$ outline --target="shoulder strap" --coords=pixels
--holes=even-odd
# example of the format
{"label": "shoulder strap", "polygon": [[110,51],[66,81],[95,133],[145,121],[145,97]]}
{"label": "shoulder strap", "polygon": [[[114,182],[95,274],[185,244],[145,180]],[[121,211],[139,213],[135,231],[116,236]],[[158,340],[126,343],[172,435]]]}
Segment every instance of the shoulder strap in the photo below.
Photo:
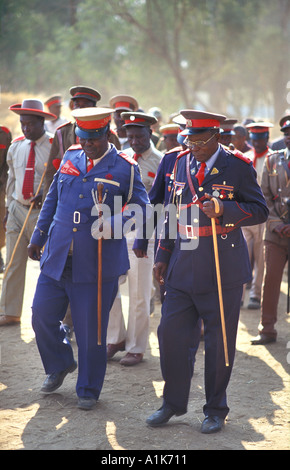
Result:
{"label": "shoulder strap", "polygon": [[57,128],[56,132],[58,139],[59,143],[59,147],[61,159],[62,159],[64,154],[63,143],[62,134],[60,128]]}
{"label": "shoulder strap", "polygon": [[127,154],[122,152],[118,152],[119,157],[120,156],[132,165],[136,165],[138,164],[132,157]]}

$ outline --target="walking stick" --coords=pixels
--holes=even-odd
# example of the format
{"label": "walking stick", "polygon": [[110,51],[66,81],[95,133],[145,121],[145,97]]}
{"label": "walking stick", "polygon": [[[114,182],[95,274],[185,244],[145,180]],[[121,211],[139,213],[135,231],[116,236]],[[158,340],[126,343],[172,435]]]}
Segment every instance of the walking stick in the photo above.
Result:
{"label": "walking stick", "polygon": [[[228,350],[227,345],[227,340],[225,322],[224,313],[223,300],[221,282],[219,259],[216,229],[215,218],[211,218],[212,230],[214,250],[216,270],[217,277],[218,291],[219,299],[220,313],[222,330],[224,349],[225,358],[225,362],[226,366],[229,366]],[[219,212],[219,204],[216,198],[210,199],[214,202],[215,208],[215,213]]]}
{"label": "walking stick", "polygon": [[[102,238],[99,238],[98,241],[98,345],[101,345],[101,326],[102,304]],[[102,201],[103,197],[102,194],[104,186],[103,183],[98,183],[97,187],[98,203],[102,205]],[[103,212],[99,210],[99,222],[103,214]]]}
{"label": "walking stick", "polygon": [[[32,210],[34,206],[34,200],[31,204],[19,235],[16,242],[9,262],[7,266],[4,271],[3,280],[5,279],[9,270],[11,266],[18,246],[20,242],[20,240],[24,231],[28,220]],[[45,168],[43,173],[41,179],[34,197],[38,196],[40,190],[43,182],[46,171],[47,163],[45,163]]]}

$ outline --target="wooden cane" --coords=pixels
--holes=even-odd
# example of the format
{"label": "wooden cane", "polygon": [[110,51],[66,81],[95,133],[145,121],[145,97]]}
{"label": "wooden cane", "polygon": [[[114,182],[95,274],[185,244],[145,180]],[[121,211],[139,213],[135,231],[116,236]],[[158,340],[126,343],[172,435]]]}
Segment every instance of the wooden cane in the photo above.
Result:
{"label": "wooden cane", "polygon": [[[229,366],[228,350],[227,343],[226,329],[225,324],[224,311],[222,291],[221,282],[220,268],[219,261],[218,247],[217,242],[216,225],[215,218],[211,218],[212,231],[213,239],[214,250],[215,260],[217,279],[218,291],[219,299],[220,313],[222,330],[224,349],[225,358],[225,362],[226,366]],[[219,211],[219,204],[216,198],[210,199],[214,202],[215,208],[215,212],[218,213]]]}
{"label": "wooden cane", "polygon": [[[98,241],[98,345],[101,345],[101,328],[102,306],[102,238],[99,238]],[[102,205],[103,194],[102,196],[104,186],[103,183],[98,183],[97,187],[98,203]],[[101,219],[103,212],[99,210],[99,221],[100,223]],[[101,229],[100,227],[100,231],[102,231]]]}
{"label": "wooden cane", "polygon": [[[9,262],[7,266],[4,271],[3,280],[5,279],[9,270],[11,266],[18,246],[21,238],[25,229],[27,222],[29,218],[35,202],[33,201],[31,204],[19,235],[16,242]],[[45,169],[43,173],[39,184],[36,192],[34,196],[35,197],[39,194],[44,178],[46,171],[47,163],[45,163]]]}

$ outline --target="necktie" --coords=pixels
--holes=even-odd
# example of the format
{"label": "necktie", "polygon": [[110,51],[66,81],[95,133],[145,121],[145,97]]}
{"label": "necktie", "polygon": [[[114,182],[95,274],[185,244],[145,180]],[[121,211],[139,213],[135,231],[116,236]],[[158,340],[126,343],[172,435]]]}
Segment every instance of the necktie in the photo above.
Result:
{"label": "necktie", "polygon": [[89,158],[87,160],[87,172],[88,172],[94,167],[93,160]]}
{"label": "necktie", "polygon": [[34,192],[34,180],[35,158],[35,152],[34,148],[36,144],[33,140],[30,145],[30,151],[29,155],[25,172],[22,190],[22,192],[24,199],[28,199],[32,197]]}
{"label": "necktie", "polygon": [[140,154],[134,153],[133,157],[135,161],[138,161],[138,158],[141,157],[142,154]]}
{"label": "necktie", "polygon": [[254,149],[254,155],[253,164],[254,168],[256,168],[257,160],[262,157],[266,155],[269,149],[267,146],[267,149],[260,153],[257,153]]}
{"label": "necktie", "polygon": [[204,179],[205,174],[205,170],[206,164],[205,162],[202,162],[198,171],[196,175],[196,177],[198,180],[198,181],[200,187]]}

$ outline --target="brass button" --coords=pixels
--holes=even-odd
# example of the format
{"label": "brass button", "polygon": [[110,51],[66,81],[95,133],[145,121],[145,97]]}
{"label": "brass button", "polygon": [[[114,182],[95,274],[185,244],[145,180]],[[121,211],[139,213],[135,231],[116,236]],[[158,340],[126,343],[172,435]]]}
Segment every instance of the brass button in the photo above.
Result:
{"label": "brass button", "polygon": [[85,197],[84,196],[83,194],[79,194],[79,198],[81,199]]}
{"label": "brass button", "polygon": [[83,182],[87,182],[87,178],[83,178]]}
{"label": "brass button", "polygon": [[77,228],[75,226],[73,229],[73,232],[77,232]]}

